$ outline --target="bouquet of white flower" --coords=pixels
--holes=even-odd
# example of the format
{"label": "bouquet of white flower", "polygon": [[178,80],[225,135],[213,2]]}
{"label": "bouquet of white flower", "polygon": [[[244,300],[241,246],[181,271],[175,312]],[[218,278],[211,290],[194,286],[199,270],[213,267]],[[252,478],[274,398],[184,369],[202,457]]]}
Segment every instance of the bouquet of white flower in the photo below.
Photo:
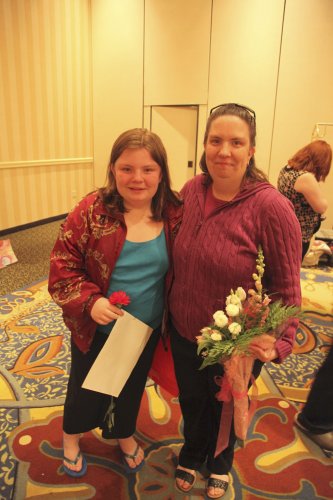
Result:
{"label": "bouquet of white flower", "polygon": [[[197,337],[198,347],[198,353],[204,358],[200,369],[218,362],[223,364],[224,375],[220,383],[221,389],[217,395],[217,399],[233,405],[233,411],[235,432],[240,444],[244,444],[250,419],[248,400],[248,390],[254,359],[248,350],[250,343],[255,339],[256,344],[264,349],[267,344],[272,345],[272,335],[275,339],[280,336],[288,320],[300,316],[300,308],[293,306],[283,306],[281,299],[274,302],[263,291],[262,279],[265,269],[263,250],[259,247],[256,269],[257,273],[253,274],[256,289],[250,289],[247,295],[243,287],[238,287],[235,291],[231,290],[230,294],[226,299],[225,311],[220,310],[215,312],[213,316],[214,322],[201,330],[201,335]],[[227,446],[229,436],[232,414],[230,407],[226,413],[230,415],[229,422],[225,425],[221,425],[216,456]]]}

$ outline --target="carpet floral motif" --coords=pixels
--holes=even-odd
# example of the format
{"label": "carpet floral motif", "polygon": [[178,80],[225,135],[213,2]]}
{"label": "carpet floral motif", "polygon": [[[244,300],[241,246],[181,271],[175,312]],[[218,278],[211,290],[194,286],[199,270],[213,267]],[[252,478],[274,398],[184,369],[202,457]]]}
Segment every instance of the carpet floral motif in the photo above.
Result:
{"label": "carpet floral motif", "polygon": [[[0,299],[0,429],[1,433],[0,454],[0,500],[25,500],[31,498],[101,499],[109,498],[130,499],[180,500],[185,497],[174,489],[174,471],[182,441],[182,419],[178,400],[148,380],[139,415],[136,438],[145,451],[146,465],[138,474],[127,476],[123,468],[119,449],[115,440],[104,440],[97,429],[85,434],[80,443],[88,463],[88,471],[84,478],[73,479],[64,474],[62,467],[62,410],[70,366],[69,335],[63,323],[60,308],[50,299],[45,280]],[[306,319],[297,332],[297,343],[294,353],[279,370],[269,365],[268,370],[272,383],[261,390],[254,419],[251,424],[245,448],[236,448],[234,465],[230,477],[230,487],[226,499],[248,500],[265,499],[283,500],[295,498],[314,500],[333,498],[333,463],[314,445],[294,429],[292,422],[298,403],[304,400],[310,384],[313,371],[308,364],[320,363],[332,338],[332,318],[327,297],[324,301],[318,300],[320,307],[315,308],[312,293],[319,286],[329,286],[312,272],[303,279],[308,289],[303,296],[306,302]],[[202,498],[207,472],[204,468],[198,474],[196,484],[187,497],[192,500]]]}
{"label": "carpet floral motif", "polygon": [[270,363],[266,364],[266,368],[277,388],[279,393],[288,399],[296,403],[305,403],[313,378],[313,373],[317,371],[333,341],[333,273],[331,268],[324,269],[303,269],[301,275],[302,297],[302,307],[305,317],[300,322],[296,335],[296,340],[293,352],[281,365]]}

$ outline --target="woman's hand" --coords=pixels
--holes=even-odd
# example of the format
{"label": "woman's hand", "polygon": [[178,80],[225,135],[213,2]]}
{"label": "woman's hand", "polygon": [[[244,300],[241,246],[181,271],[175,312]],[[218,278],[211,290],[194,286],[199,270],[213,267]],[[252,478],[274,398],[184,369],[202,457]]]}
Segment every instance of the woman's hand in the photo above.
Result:
{"label": "woman's hand", "polygon": [[253,339],[248,347],[248,351],[249,351],[251,355],[263,362],[267,362],[277,358],[278,357],[278,353],[275,347],[276,338],[271,335],[263,334]]}
{"label": "woman's hand", "polygon": [[117,319],[125,313],[123,311],[114,305],[110,304],[109,299],[102,297],[97,300],[93,306],[91,310],[91,316],[93,320],[97,323],[101,325],[105,325]]}

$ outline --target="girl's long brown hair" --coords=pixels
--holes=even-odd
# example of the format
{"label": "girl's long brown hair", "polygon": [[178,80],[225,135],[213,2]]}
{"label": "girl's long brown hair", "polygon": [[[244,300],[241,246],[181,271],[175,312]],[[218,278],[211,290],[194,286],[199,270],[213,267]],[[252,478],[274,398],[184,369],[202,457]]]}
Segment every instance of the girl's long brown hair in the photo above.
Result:
{"label": "girl's long brown hair", "polygon": [[117,191],[116,182],[112,166],[126,149],[137,149],[144,148],[150,153],[153,160],[160,166],[161,170],[162,178],[157,191],[152,200],[152,219],[159,221],[165,217],[165,209],[168,202],[176,206],[182,203],[177,193],[171,189],[171,185],[170,176],[166,151],[162,142],[158,135],[144,128],[135,128],[123,132],[116,140],[113,145],[108,166],[106,186],[99,190],[99,195],[109,211],[124,213],[126,210],[124,206],[123,199]]}

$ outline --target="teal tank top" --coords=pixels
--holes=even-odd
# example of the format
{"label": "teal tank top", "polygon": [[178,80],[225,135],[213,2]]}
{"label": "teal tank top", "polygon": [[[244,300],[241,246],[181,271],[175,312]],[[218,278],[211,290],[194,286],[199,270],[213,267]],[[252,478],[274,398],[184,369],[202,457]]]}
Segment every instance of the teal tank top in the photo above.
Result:
{"label": "teal tank top", "polygon": [[[122,290],[128,294],[131,300],[130,304],[124,307],[125,310],[154,329],[158,327],[161,323],[164,309],[164,280],[169,264],[164,230],[162,230],[159,236],[155,239],[144,242],[133,242],[125,240],[123,248],[114,268],[110,282],[107,295],[109,297],[113,292]],[[106,325],[99,325],[97,330],[109,334],[114,325],[114,321]]]}

